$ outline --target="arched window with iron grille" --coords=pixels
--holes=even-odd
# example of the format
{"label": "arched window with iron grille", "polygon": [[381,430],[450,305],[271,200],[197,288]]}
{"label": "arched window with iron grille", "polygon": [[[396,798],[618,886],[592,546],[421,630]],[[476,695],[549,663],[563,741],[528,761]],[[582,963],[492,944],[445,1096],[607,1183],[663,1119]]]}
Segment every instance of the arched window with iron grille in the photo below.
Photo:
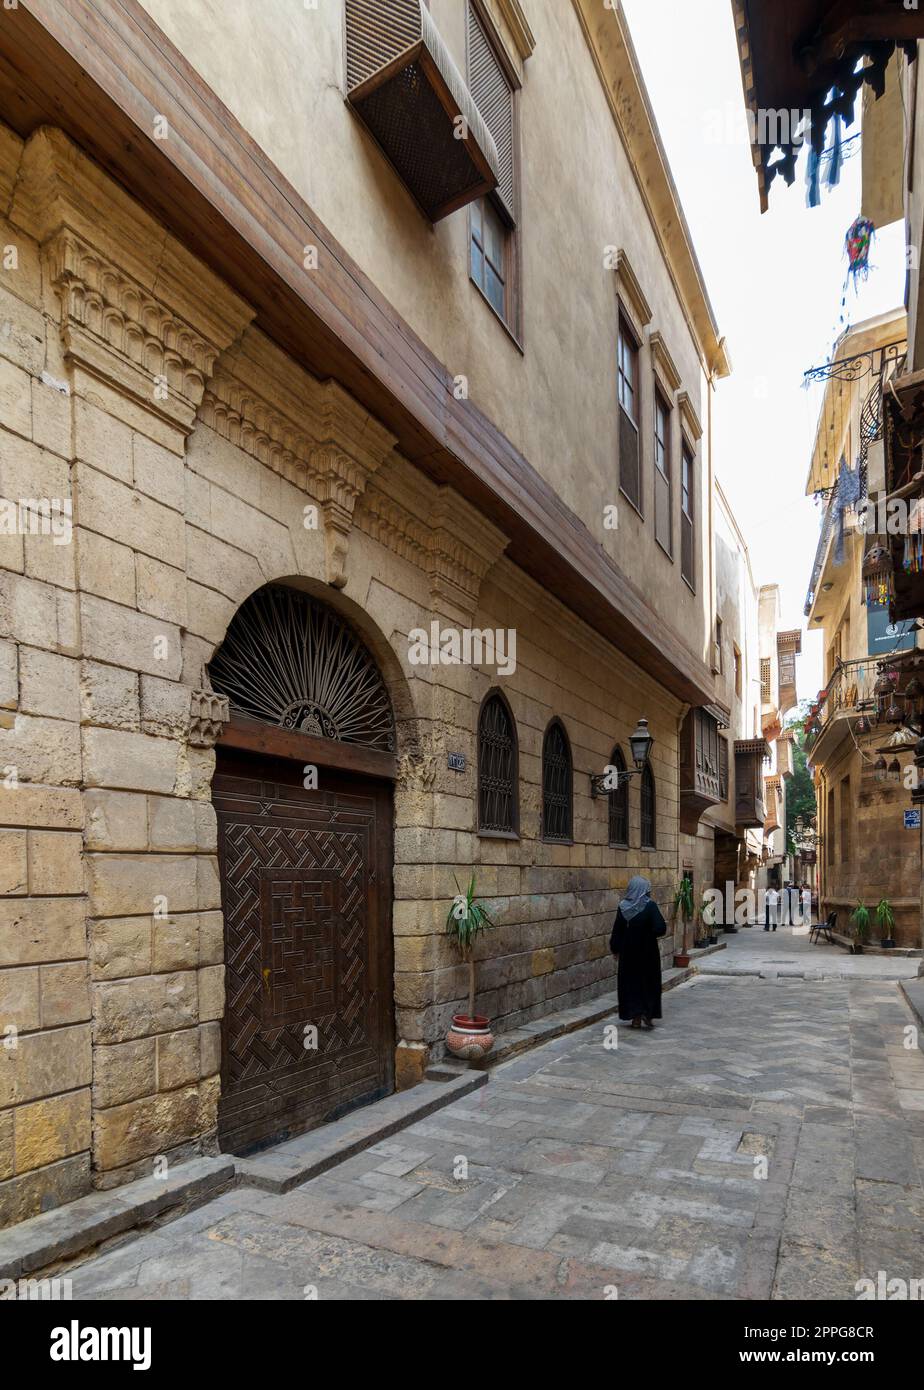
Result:
{"label": "arched window with iron grille", "polygon": [[491,691],[485,699],[480,712],[478,728],[478,781],[479,831],[485,833],[518,834],[518,748],[515,722],[507,701],[499,691]]}
{"label": "arched window with iron grille", "polygon": [[542,765],[543,787],[542,838],[546,840],[570,842],[573,837],[572,778],[572,760],[569,742],[563,726],[556,718],[549,726],[544,736]]}
{"label": "arched window with iron grille", "polygon": [[625,775],[626,765],[621,749],[617,746],[612,752],[610,765],[618,771],[618,786],[610,790],[608,796],[609,829],[608,842],[611,847],[628,847],[629,827],[629,778]]}
{"label": "arched window with iron grille", "polygon": [[657,824],[656,819],[656,787],[654,775],[651,769],[650,765],[646,765],[640,779],[640,796],[641,848],[656,849]]}

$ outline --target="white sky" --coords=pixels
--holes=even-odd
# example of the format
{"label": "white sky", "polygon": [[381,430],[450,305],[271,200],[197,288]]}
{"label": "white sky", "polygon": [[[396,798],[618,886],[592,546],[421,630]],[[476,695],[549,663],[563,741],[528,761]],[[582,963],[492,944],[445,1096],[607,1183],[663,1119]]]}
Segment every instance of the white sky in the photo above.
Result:
{"label": "white sky", "polygon": [[[756,583],[780,583],[783,627],[804,627],[803,608],[819,532],[820,509],[803,494],[821,399],[821,388],[802,389],[802,372],[826,360],[834,339],[843,328],[841,304],[847,264],[843,249],[846,230],[860,211],[860,155],[845,161],[839,188],[822,188],[821,207],[806,207],[803,156],[794,186],[775,181],[767,214],[760,215],[756,175],[748,149],[742,88],[730,0],[623,0],[623,6],[720,328],[728,340],[734,375],[718,385],[715,404],[716,471],[749,545]],[[904,304],[904,225],[898,222],[878,235],[872,252],[870,281],[847,296],[848,322],[854,323]],[[806,637],[798,667],[799,697],[813,696],[823,682],[821,636]]]}

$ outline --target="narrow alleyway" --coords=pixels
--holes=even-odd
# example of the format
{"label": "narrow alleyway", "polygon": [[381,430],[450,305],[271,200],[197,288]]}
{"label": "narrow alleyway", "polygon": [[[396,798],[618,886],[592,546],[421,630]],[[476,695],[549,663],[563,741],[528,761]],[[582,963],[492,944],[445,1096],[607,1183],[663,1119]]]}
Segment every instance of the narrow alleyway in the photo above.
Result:
{"label": "narrow alleyway", "polygon": [[[73,1271],[74,1298],[227,1299],[613,1298],[855,1299],[860,1277],[921,1278],[924,1241],[924,1054],[904,1044],[913,1017],[895,981],[739,977],[702,976],[666,996],[664,1023],[650,1036],[619,1028],[616,1049],[601,1022],[498,1067],[487,1087],[282,1197],[240,1187],[187,1216],[99,1256]],[[797,948],[807,961],[845,961],[842,951]],[[756,950],[754,941],[723,954],[729,963]]]}

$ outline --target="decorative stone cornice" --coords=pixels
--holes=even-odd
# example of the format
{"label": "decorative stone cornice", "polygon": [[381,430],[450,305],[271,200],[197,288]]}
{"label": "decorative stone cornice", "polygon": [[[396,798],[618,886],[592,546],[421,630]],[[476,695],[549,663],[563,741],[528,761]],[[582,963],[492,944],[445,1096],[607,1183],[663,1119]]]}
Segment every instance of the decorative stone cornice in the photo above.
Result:
{"label": "decorative stone cornice", "polygon": [[672,396],[679,388],[681,384],[681,377],[671,356],[667,349],[664,339],[660,331],[655,331],[650,334],[649,341],[655,368],[668,392]]}
{"label": "decorative stone cornice", "polygon": [[513,39],[521,59],[525,61],[532,55],[536,42],[520,0],[495,0],[496,7],[507,26]]}
{"label": "decorative stone cornice", "polygon": [[639,328],[645,330],[652,320],[652,311],[625,250],[621,249],[616,253],[615,270],[619,292],[636,321]]}
{"label": "decorative stone cornice", "polygon": [[42,128],[25,143],[10,212],[11,220],[40,242],[48,283],[58,298],[62,339],[67,357],[75,369],[75,389],[80,390],[80,372],[106,383],[188,433],[218,355],[239,337],[254,312],[220,280],[166,232],[60,131]]}
{"label": "decorative stone cornice", "polygon": [[345,585],[349,539],[356,503],[379,468],[392,454],[397,440],[334,381],[318,382],[283,356],[262,334],[249,332],[239,350],[220,362],[203,397],[200,417],[205,424],[319,501],[324,519],[327,581],[337,588]]}
{"label": "decorative stone cornice", "polygon": [[437,611],[443,611],[446,607],[472,614],[477,607],[483,579],[491,567],[501,558],[510,540],[486,519],[484,515],[448,486],[442,486],[439,490],[433,513],[433,521],[428,550],[427,569],[429,574],[432,606]]}
{"label": "decorative stone cornice", "polygon": [[683,391],[678,397],[678,402],[684,426],[695,445],[702,438],[703,428],[689,393]]}
{"label": "decorative stone cornice", "polygon": [[220,736],[223,726],[230,720],[229,697],[203,689],[192,691],[190,699],[190,723],[188,739],[190,745],[194,747],[207,748],[213,747]]}

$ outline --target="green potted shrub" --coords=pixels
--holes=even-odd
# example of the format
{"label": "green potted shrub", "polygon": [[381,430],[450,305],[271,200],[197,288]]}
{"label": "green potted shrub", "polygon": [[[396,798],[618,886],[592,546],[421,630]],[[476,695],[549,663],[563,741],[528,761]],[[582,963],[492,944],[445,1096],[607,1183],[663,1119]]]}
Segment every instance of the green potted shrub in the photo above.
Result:
{"label": "green potted shrub", "polygon": [[675,924],[678,914],[683,922],[683,934],[681,951],[675,955],[674,960],[675,966],[682,967],[689,965],[690,959],[688,943],[688,927],[695,915],[693,882],[691,877],[684,875],[675,894],[673,902]]}
{"label": "green potted shrub", "polygon": [[868,935],[871,915],[870,910],[862,901],[858,901],[856,906],[851,915],[850,920],[854,926],[855,940],[853,947],[853,953],[859,954],[863,953],[863,945]]}
{"label": "green potted shrub", "polygon": [[475,900],[475,878],[473,873],[467,892],[458,892],[451,905],[447,917],[447,932],[469,969],[469,987],[468,1014],[455,1014],[446,1036],[446,1046],[452,1056],[465,1060],[477,1059],[486,1056],[493,1046],[494,1038],[488,1017],[475,1014],[475,947],[480,933],[495,926],[483,905]]}
{"label": "green potted shrub", "polygon": [[881,947],[891,949],[895,947],[893,934],[895,923],[895,914],[890,902],[887,898],[882,898],[876,908],[876,918],[881,938]]}

